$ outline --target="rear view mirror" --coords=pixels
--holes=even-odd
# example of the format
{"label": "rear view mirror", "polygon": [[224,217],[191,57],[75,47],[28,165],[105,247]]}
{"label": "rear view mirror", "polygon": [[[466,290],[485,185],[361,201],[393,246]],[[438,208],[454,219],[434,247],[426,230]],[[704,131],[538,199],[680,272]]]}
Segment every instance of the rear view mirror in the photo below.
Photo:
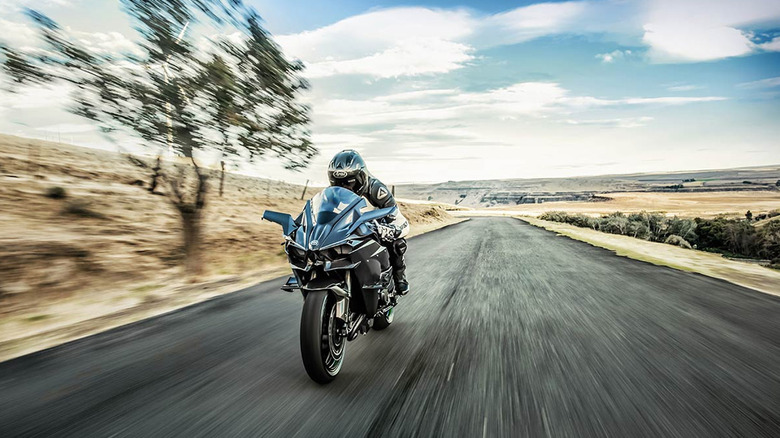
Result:
{"label": "rear view mirror", "polygon": [[291,215],[284,213],[277,212],[265,210],[263,214],[262,219],[270,221],[281,225],[283,229],[283,235],[290,235],[297,227]]}

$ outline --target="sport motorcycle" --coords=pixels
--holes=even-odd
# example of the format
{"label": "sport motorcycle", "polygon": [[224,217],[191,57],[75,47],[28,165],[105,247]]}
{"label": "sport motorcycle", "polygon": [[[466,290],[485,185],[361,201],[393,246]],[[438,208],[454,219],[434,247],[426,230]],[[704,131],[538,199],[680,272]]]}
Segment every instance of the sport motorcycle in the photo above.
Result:
{"label": "sport motorcycle", "polygon": [[398,213],[397,207],[368,210],[366,200],[347,189],[333,186],[325,189],[307,202],[302,212],[295,219],[289,214],[265,210],[262,218],[281,225],[284,238],[283,243],[293,274],[281,288],[288,292],[300,291],[304,300],[300,325],[300,350],[305,370],[312,380],[321,384],[329,383],[335,379],[343,365],[348,342],[369,331],[387,329],[393,321],[397,300],[388,250],[380,241],[377,231],[381,221],[395,217]]}

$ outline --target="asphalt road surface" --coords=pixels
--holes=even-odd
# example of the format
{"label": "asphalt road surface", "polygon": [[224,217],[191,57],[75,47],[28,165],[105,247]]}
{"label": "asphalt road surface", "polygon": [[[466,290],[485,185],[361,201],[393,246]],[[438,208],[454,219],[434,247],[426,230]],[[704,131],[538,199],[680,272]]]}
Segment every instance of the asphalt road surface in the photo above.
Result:
{"label": "asphalt road surface", "polygon": [[372,332],[349,344],[344,368],[335,383],[321,387],[308,379],[300,360],[298,338],[301,295],[280,292],[281,278],[157,318],[147,320],[0,365],[0,437],[27,436],[117,437],[210,436],[398,436],[537,437],[586,436],[649,437],[780,436],[780,299],[714,279],[633,261],[508,218],[479,218],[409,240],[408,262],[412,293],[399,304],[393,325],[385,332]]}

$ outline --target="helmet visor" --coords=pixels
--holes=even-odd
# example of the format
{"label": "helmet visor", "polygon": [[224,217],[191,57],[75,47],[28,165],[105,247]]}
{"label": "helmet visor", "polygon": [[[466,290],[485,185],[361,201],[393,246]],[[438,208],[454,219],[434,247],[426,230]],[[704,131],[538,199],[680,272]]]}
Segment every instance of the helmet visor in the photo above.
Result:
{"label": "helmet visor", "polygon": [[332,185],[345,188],[350,190],[354,192],[357,190],[359,183],[357,177],[351,176],[353,177],[349,177],[341,179],[332,179]]}

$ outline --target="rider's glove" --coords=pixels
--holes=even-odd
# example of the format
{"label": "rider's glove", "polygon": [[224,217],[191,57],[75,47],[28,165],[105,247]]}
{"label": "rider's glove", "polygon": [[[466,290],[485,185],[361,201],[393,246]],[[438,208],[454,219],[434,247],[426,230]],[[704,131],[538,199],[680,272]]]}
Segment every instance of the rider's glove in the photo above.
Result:
{"label": "rider's glove", "polygon": [[387,242],[394,241],[400,233],[398,229],[392,225],[381,224],[377,223],[375,227],[376,232],[380,240]]}

